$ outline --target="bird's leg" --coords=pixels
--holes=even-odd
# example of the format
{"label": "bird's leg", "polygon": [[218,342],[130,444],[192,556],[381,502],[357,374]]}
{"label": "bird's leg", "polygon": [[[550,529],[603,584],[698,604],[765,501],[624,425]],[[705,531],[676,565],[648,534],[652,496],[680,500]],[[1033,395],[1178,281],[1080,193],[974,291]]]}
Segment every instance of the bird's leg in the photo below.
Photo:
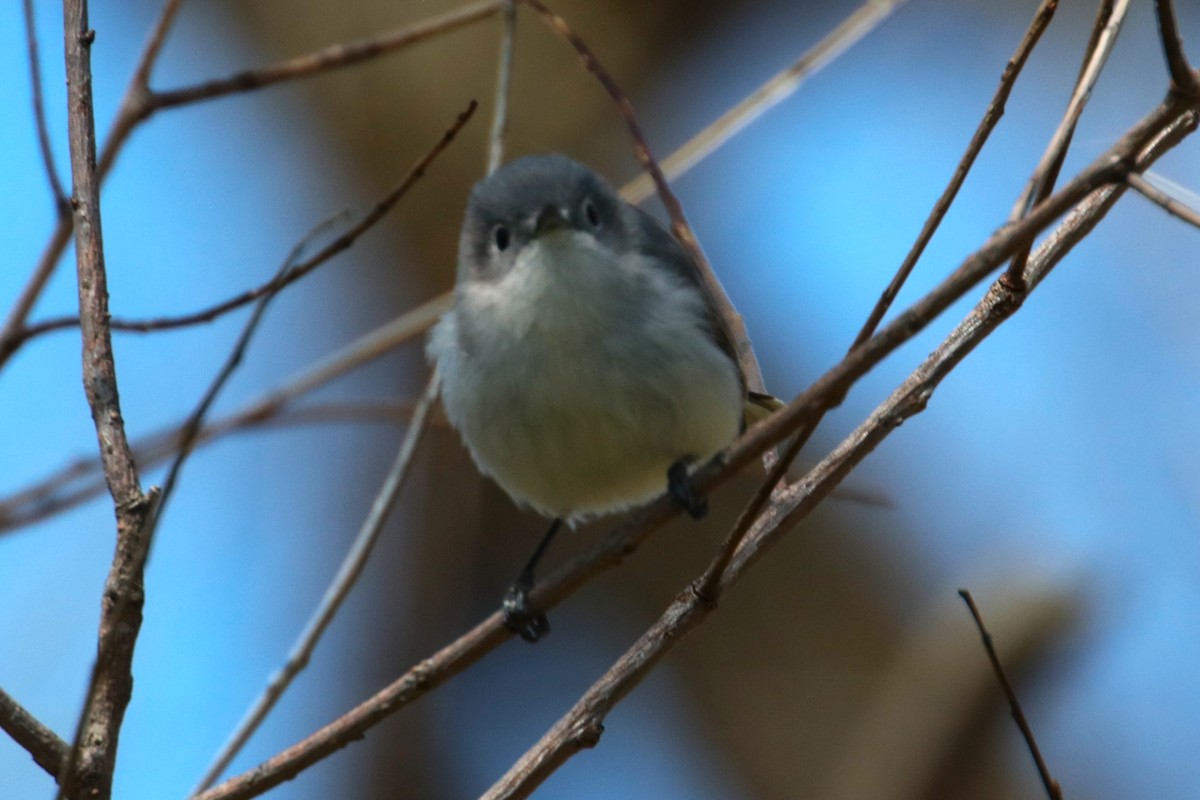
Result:
{"label": "bird's leg", "polygon": [[706,496],[698,492],[692,484],[688,471],[691,459],[685,456],[673,463],[668,471],[668,492],[678,505],[694,518],[699,519],[705,516],[708,510],[708,504]]}
{"label": "bird's leg", "polygon": [[544,612],[533,607],[529,599],[529,593],[534,583],[534,571],[562,523],[562,519],[555,519],[505,595],[502,606],[505,626],[518,634],[527,642],[536,642],[550,631],[550,625]]}

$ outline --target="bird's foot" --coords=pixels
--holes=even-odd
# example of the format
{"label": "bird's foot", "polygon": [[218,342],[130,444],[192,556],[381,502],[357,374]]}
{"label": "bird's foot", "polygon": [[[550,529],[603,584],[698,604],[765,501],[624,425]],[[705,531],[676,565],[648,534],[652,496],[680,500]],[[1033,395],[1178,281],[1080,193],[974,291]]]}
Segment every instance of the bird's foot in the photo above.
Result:
{"label": "bird's foot", "polygon": [[708,510],[707,497],[696,490],[691,481],[688,471],[689,459],[685,457],[678,460],[668,469],[668,492],[678,505],[694,518],[699,519],[705,516]]}
{"label": "bird's foot", "polygon": [[535,643],[549,633],[550,625],[546,614],[533,606],[529,598],[529,592],[532,587],[529,582],[518,580],[507,591],[502,602],[503,619],[505,626],[516,633],[525,641]]}

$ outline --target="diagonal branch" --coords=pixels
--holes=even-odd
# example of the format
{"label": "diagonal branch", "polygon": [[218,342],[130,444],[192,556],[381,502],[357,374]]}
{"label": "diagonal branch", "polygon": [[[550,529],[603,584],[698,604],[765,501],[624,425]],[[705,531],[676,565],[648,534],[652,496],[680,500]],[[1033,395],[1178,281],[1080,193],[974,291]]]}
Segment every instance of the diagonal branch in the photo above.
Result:
{"label": "diagonal branch", "polygon": [[[949,209],[979,153],[1002,116],[1009,95],[1030,54],[1051,20],[1057,7],[1057,0],[1043,0],[1019,45],[1002,72],[1000,83],[949,183],[935,204],[916,240],[877,302],[849,348],[850,352],[870,339],[897,296]],[[845,396],[832,396],[825,408],[803,427],[769,471],[743,509],[721,547],[721,556],[714,560],[696,591],[714,601],[719,591],[721,575],[770,497],[813,434],[828,410],[840,405]]]}
{"label": "diagonal branch", "polygon": [[261,89],[283,82],[300,79],[357,64],[404,48],[488,17],[502,8],[507,0],[482,0],[417,23],[354,42],[334,44],[317,51],[262,67],[238,72],[230,76],[176,89],[153,92],[148,100],[149,111],[155,111]]}
{"label": "diagonal branch", "polygon": [[1174,216],[1200,229],[1200,212],[1172,197],[1166,192],[1156,186],[1143,176],[1132,173],[1125,177],[1131,187],[1140,194],[1161,207]]}
{"label": "diagonal branch", "polygon": [[[797,429],[828,399],[925,327],[934,318],[1005,261],[1021,245],[1099,188],[1115,201],[1116,185],[1141,151],[1148,148],[1144,166],[1196,128],[1199,117],[1192,105],[1170,98],[1118,141],[1110,150],[1020,222],[1001,229],[944,282],[830,370],[781,411],[752,427],[721,457],[700,468],[693,477],[699,490],[708,491]],[[237,800],[257,796],[356,740],[393,713],[435,689],[513,636],[503,625],[500,612],[495,612],[472,629],[428,658],[346,714],[254,768],[207,791],[195,800]],[[671,498],[660,498],[614,528],[598,545],[559,568],[531,591],[531,601],[541,608],[550,609],[600,572],[615,566],[637,549],[644,540],[679,511]],[[1073,214],[1063,226],[1082,236],[1105,214],[1111,204],[1094,203]],[[727,574],[737,576],[771,539],[754,535],[738,552]],[[1077,239],[1061,234],[1049,238],[1043,247],[1062,248],[1072,246]],[[798,502],[802,487],[789,487],[789,502]],[[1047,259],[1057,253],[1049,249]]]}
{"label": "diagonal branch", "polygon": [[[265,396],[213,422],[201,432],[200,441],[206,442],[223,432],[262,423],[283,411],[296,399],[367,363],[372,361],[422,334],[450,307],[451,297],[447,294],[433,299],[370,332],[316,363]],[[74,462],[35,484],[0,501],[0,533],[29,525],[86,501],[104,490],[102,471],[97,459],[82,459]],[[183,434],[183,422],[139,438],[133,444],[136,460],[143,469],[165,459],[176,450]]]}
{"label": "diagonal branch", "polygon": [[538,0],[519,0],[525,5],[537,11],[548,25],[577,51],[585,68],[594,76],[611,98],[627,127],[637,159],[653,181],[659,197],[672,220],[672,232],[692,257],[697,267],[703,290],[708,294],[728,331],[748,388],[760,392],[765,391],[761,373],[743,318],[736,310],[702,251],[683,210],[682,205],[668,184],[662,170],[651,153],[631,102],[583,39],[567,24],[566,20]]}
{"label": "diagonal branch", "polygon": [[[1053,190],[1080,117],[1112,48],[1129,7],[1130,0],[1103,0],[1100,5],[1076,84],[1065,113],[1025,188],[1016,202],[1010,215],[1012,221],[1027,213],[1032,206],[1046,198]],[[1007,271],[1007,279],[1014,288],[1019,288],[1029,251],[1026,247],[1017,253]]]}
{"label": "diagonal branch", "polygon": [[[760,556],[820,503],[848,473],[906,420],[923,411],[937,386],[972,350],[1020,308],[1027,292],[1010,289],[1003,275],[948,337],[878,408],[802,479],[782,489],[755,523],[750,536],[724,572],[722,590],[737,582]],[[527,797],[554,771],[577,753],[598,743],[606,715],[645,678],[653,667],[690,632],[704,622],[718,606],[696,591],[699,581],[681,591],[660,618],[644,633],[548,732],[483,796],[484,800],[514,800]],[[1095,190],[1081,202],[1031,259],[1027,285],[1030,291],[1099,221],[1123,194],[1125,184],[1110,184]],[[1137,167],[1143,169],[1179,139],[1159,136],[1150,152],[1143,153]],[[1188,124],[1194,129],[1196,121],[1194,112]]]}
{"label": "diagonal branch", "polygon": [[51,775],[57,779],[63,764],[69,754],[69,745],[43,724],[4,691],[0,688],[0,726],[11,738],[31,755],[34,761]]}
{"label": "diagonal branch", "polygon": [[413,457],[427,427],[429,411],[437,396],[440,381],[435,370],[417,405],[392,467],[384,481],[382,487],[330,586],[292,648],[283,667],[274,675],[221,750],[192,794],[198,794],[213,784],[249,739],[295,678],[307,665],[321,637],[359,577],[407,478]]}
{"label": "diagonal branch", "polygon": [[[24,340],[20,334],[25,321],[53,272],[70,239],[74,221],[70,208],[65,207],[60,209],[55,227],[30,277],[10,311],[0,332],[0,366],[4,363]],[[149,73],[156,61],[166,35],[183,0],[167,0],[149,39],[140,57],[132,80],[100,159],[99,172],[101,181],[107,173],[113,159],[136,122],[129,114],[130,98],[145,91]],[[124,128],[123,135],[116,134]]]}
{"label": "diagonal branch", "polygon": [[1200,79],[1192,69],[1184,52],[1182,39],[1179,32],[1172,0],[1155,0],[1156,13],[1163,51],[1170,75],[1172,89],[1191,97],[1200,96]]}
{"label": "diagonal branch", "polygon": [[994,647],[992,637],[985,626],[978,608],[970,592],[961,588],[958,593],[967,605],[974,622],[981,636],[982,642],[997,679],[1007,699],[1013,716],[1032,756],[1048,797],[1052,800],[1062,800],[1063,794],[1057,781],[1053,778],[1041,753],[1032,729],[1027,720],[1019,700]]}
{"label": "diagonal branch", "polygon": [[[660,165],[665,176],[674,181],[711,154],[771,109],[793,94],[812,75],[821,70],[872,31],[906,0],[868,0],[789,66],[772,77],[661,161]],[[648,173],[642,173],[621,192],[627,201],[638,205],[655,192],[654,181]]]}

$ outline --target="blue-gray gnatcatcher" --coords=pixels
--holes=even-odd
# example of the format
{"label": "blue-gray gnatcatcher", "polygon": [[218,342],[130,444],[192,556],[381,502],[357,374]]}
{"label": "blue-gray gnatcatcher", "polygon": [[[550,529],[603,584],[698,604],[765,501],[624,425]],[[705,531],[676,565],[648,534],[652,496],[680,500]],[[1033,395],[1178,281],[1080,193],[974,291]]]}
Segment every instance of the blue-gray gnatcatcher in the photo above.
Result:
{"label": "blue-gray gnatcatcher", "polygon": [[555,519],[553,525],[505,598],[505,623],[532,642],[548,631],[546,617],[530,607],[528,596],[536,563],[560,524],[640,505],[668,490],[695,517],[707,509],[687,480],[688,465],[705,461],[732,442],[744,425],[745,386],[728,331],[700,282],[696,266],[678,241],[648,214],[621,200],[612,187],[584,165],[558,154],[518,158],[474,185],[460,236],[454,306],[433,329],[427,351],[441,372],[443,405],[482,473],[492,477],[515,501]]}

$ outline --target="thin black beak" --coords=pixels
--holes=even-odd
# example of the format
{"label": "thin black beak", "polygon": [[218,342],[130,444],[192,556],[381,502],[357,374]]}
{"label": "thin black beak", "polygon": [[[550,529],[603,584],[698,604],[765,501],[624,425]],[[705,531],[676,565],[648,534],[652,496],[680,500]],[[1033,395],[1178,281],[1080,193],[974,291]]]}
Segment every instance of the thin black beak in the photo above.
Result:
{"label": "thin black beak", "polygon": [[547,204],[538,214],[535,224],[535,231],[536,235],[541,235],[549,231],[565,228],[569,226],[569,221],[562,209],[557,206],[552,204]]}

